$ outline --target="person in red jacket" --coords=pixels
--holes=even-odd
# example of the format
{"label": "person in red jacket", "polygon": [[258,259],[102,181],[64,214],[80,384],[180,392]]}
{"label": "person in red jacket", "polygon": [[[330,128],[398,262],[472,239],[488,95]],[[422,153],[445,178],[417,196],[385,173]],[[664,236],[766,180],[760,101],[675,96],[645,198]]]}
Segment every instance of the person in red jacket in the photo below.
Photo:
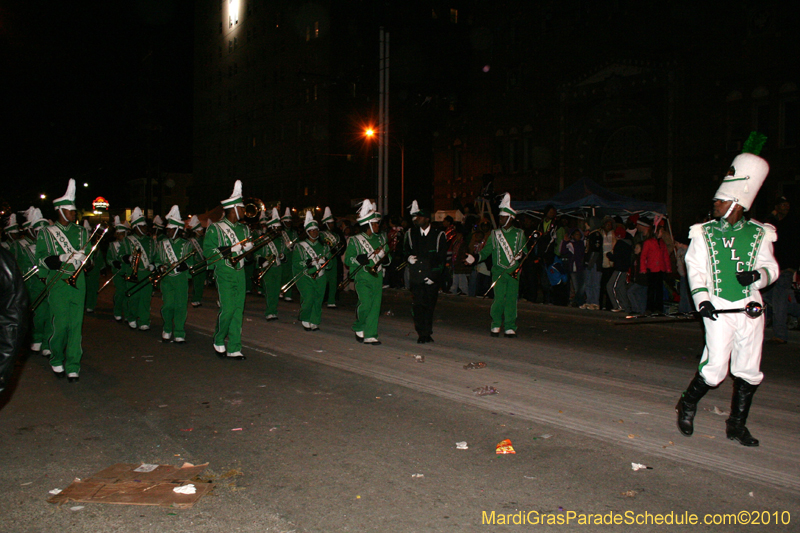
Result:
{"label": "person in red jacket", "polygon": [[640,272],[647,274],[648,285],[647,310],[653,313],[663,313],[663,283],[666,274],[671,272],[671,266],[668,249],[666,244],[662,238],[663,227],[660,227],[655,230],[654,236],[644,241],[641,254],[640,268]]}

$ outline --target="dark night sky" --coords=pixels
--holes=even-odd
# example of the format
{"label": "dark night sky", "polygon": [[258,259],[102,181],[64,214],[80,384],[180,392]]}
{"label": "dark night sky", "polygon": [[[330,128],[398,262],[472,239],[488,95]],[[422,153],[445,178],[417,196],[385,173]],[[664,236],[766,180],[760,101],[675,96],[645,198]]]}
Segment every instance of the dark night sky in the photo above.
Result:
{"label": "dark night sky", "polygon": [[87,2],[37,1],[6,3],[0,9],[0,67],[4,73],[2,118],[3,174],[13,180],[4,180],[3,195],[12,197],[55,180],[53,193],[62,191],[66,177],[111,183],[109,190],[141,168],[147,156],[137,148],[145,130],[161,127],[161,170],[191,172],[192,70],[192,38],[193,9],[191,0],[138,0],[134,2],[92,1]]}

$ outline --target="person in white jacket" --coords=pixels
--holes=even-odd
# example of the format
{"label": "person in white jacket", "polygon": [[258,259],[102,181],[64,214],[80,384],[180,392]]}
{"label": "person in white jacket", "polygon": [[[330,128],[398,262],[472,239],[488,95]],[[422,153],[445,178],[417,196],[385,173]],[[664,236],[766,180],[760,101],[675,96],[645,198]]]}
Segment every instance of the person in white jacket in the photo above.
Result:
{"label": "person in white jacket", "polygon": [[734,379],[731,411],[726,423],[726,436],[745,446],[758,446],[759,442],[748,431],[746,423],[753,396],[763,377],[760,367],[764,326],[764,315],[752,317],[744,312],[717,314],[719,310],[744,308],[748,302],[762,303],[760,291],[776,280],[780,272],[773,254],[773,242],[778,238],[772,226],[744,219],[744,211],[749,209],[769,170],[766,160],[751,153],[742,153],[735,158],[729,171],[714,197],[714,220],[692,226],[689,236],[691,240],[685,259],[691,295],[704,323],[706,344],[697,373],[677,403],[678,427],[683,435],[692,436],[697,403],[709,389],[717,386],[726,378],[729,367]]}

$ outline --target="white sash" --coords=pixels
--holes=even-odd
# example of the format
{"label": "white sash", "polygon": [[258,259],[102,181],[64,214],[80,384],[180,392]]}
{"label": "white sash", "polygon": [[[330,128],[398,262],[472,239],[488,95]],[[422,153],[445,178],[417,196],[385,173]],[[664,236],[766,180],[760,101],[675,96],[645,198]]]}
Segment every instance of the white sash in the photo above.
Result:
{"label": "white sash", "polygon": [[142,266],[149,270],[150,262],[149,258],[146,252],[141,244],[135,236],[128,236],[127,239],[131,242],[132,248],[138,249],[141,253],[141,257],[140,259]]}
{"label": "white sash", "polygon": [[46,228],[52,236],[61,247],[64,251],[64,253],[72,254],[77,253],[75,249],[69,241],[67,237],[63,231],[55,225]]}
{"label": "white sash", "polygon": [[[221,232],[224,236],[229,242],[228,245],[231,246],[235,245],[239,240],[231,226],[223,221],[217,224]],[[243,268],[243,264],[240,263],[235,267],[237,270]],[[224,262],[229,265],[233,267],[233,266],[228,259]]]}
{"label": "white sash", "polygon": [[171,242],[167,239],[164,239],[162,242],[163,247],[169,264],[166,266],[170,266],[176,263],[178,260]]}
{"label": "white sash", "polygon": [[198,257],[202,259],[203,257],[202,249],[199,244],[199,242],[195,239],[197,238],[190,238],[189,241],[196,252]]}
{"label": "white sash", "polygon": [[278,252],[277,247],[272,240],[267,245],[271,253],[275,258],[275,264],[278,266],[282,265],[281,264],[279,257],[280,254]]}
{"label": "white sash", "polygon": [[[367,255],[368,259],[373,260],[377,259],[375,252],[375,250],[369,242],[367,238],[364,234],[357,234],[356,237]],[[383,265],[379,262],[375,264],[377,265],[374,272],[379,272],[383,269]]]}
{"label": "white sash", "polygon": [[512,250],[501,229],[497,229],[499,230],[494,230],[495,235],[495,239],[499,246],[502,250],[508,262],[509,266],[514,262],[514,258],[515,254]]}

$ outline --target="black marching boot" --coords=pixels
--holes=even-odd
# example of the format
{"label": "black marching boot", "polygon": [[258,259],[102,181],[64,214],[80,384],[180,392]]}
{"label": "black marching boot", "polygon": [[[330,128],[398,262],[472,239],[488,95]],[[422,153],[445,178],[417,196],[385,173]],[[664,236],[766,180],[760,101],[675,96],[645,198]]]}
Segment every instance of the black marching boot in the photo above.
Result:
{"label": "black marching boot", "polygon": [[759,446],[759,441],[752,436],[746,427],[746,423],[753,396],[759,385],[753,385],[740,378],[736,377],[734,379],[733,395],[730,416],[726,421],[726,434],[728,439],[736,441],[744,446],[751,447],[755,447]]}
{"label": "black marching boot", "polygon": [[707,393],[710,388],[698,372],[685,391],[684,391],[675,408],[678,415],[677,420],[677,424],[680,431],[683,435],[688,437],[693,434],[693,422],[696,412],[698,401]]}

